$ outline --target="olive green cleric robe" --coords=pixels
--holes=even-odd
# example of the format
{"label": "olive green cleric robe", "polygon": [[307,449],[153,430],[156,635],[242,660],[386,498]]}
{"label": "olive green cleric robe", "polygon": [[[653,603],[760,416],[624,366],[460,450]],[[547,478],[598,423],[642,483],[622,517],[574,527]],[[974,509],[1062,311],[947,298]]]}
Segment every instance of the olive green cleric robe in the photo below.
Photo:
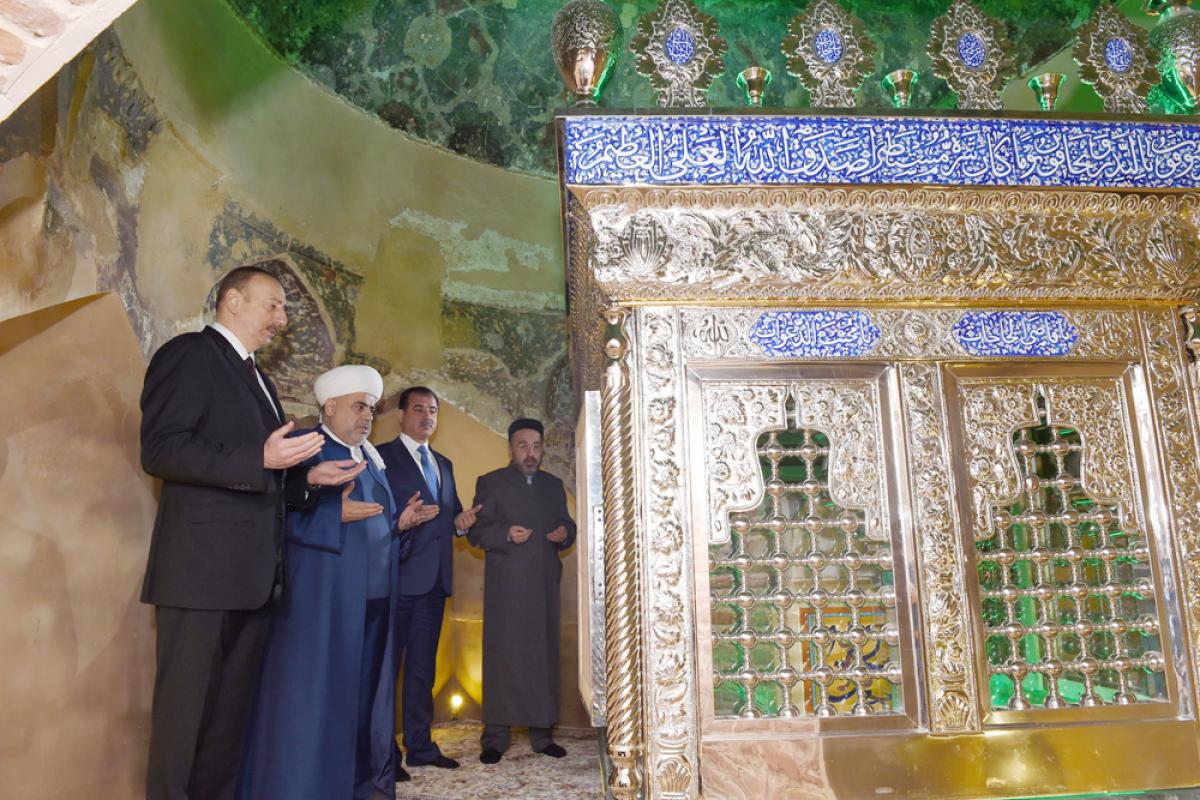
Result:
{"label": "olive green cleric robe", "polygon": [[[577,528],[569,516],[562,481],[540,470],[527,478],[513,464],[479,477],[472,505],[483,506],[468,536],[470,543],[486,551],[483,616],[483,720],[485,724],[550,728],[557,720],[561,668],[559,658],[561,553],[574,543]],[[522,545],[507,541],[509,527],[515,524],[528,528],[534,532]],[[559,546],[545,538],[561,524],[567,531],[567,539]]]}

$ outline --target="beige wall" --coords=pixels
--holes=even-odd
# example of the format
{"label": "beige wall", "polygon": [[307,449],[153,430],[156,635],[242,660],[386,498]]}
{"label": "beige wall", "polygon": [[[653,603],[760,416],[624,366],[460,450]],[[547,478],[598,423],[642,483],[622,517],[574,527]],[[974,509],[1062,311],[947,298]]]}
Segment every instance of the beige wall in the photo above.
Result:
{"label": "beige wall", "polygon": [[0,798],[137,798],[143,779],[153,678],[153,635],[150,611],[137,600],[155,508],[152,482],[141,471],[138,459],[139,396],[144,362],[120,299],[109,295],[86,298],[0,322],[0,513],[0,606],[6,611],[0,641],[4,669],[0,672]]}

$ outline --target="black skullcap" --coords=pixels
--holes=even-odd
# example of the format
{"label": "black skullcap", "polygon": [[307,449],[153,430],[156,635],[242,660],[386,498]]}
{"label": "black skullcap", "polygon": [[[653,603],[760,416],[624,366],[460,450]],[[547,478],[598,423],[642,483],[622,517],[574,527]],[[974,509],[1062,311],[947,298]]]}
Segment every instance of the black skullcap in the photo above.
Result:
{"label": "black skullcap", "polygon": [[539,435],[544,437],[544,427],[542,423],[536,419],[526,418],[519,418],[511,423],[508,429],[508,437],[510,441],[516,432],[525,429],[535,430]]}

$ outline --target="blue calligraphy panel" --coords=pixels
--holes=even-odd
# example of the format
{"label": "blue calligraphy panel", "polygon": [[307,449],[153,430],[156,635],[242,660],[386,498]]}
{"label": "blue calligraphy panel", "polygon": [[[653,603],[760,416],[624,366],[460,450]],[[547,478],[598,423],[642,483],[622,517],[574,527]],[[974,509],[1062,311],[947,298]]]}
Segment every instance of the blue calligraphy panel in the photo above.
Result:
{"label": "blue calligraphy panel", "polygon": [[881,332],[864,311],[829,311],[769,311],[762,314],[752,327],[749,337],[769,355],[784,358],[851,358],[866,355],[877,345]]}
{"label": "blue calligraphy panel", "polygon": [[990,311],[986,312],[967,312],[953,327],[953,332],[961,346],[970,354],[978,356],[1021,357],[1043,357],[1064,356],[1070,354],[1079,336],[1077,329],[1062,313],[1050,311],[1029,312],[1021,311]]}
{"label": "blue calligraphy panel", "polygon": [[874,118],[823,116],[647,116],[565,117],[566,183],[579,185],[780,184],[924,184],[1125,188],[1200,188],[1200,126],[1194,124],[1141,122],[947,118]]}

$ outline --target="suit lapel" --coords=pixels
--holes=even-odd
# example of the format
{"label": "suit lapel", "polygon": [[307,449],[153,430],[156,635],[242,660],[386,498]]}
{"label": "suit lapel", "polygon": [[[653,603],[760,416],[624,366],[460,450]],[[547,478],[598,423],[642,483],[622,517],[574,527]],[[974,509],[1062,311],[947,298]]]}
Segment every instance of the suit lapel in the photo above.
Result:
{"label": "suit lapel", "polygon": [[269,392],[272,408],[276,415],[276,423],[283,423],[285,416],[278,395],[277,388],[267,373],[263,371],[258,370]]}
{"label": "suit lapel", "polygon": [[278,403],[274,388],[264,373],[263,378],[271,393],[270,401],[264,394],[254,374],[250,371],[229,342],[218,331],[206,326],[204,330],[217,345],[225,360],[227,366],[233,370],[238,383],[250,393],[250,399],[258,409],[268,430],[274,430],[283,418],[277,409]]}
{"label": "suit lapel", "polygon": [[[402,440],[398,436],[394,442],[398,463],[411,482],[420,488],[423,501],[436,502],[437,498],[434,497],[423,472],[418,465],[413,455]],[[407,497],[397,500],[398,504],[407,501]]]}
{"label": "suit lapel", "polygon": [[443,500],[446,496],[447,486],[447,477],[448,471],[446,468],[446,461],[440,454],[430,450],[434,455],[438,470],[439,482],[438,491],[439,495],[438,500],[439,505],[443,504]]}

